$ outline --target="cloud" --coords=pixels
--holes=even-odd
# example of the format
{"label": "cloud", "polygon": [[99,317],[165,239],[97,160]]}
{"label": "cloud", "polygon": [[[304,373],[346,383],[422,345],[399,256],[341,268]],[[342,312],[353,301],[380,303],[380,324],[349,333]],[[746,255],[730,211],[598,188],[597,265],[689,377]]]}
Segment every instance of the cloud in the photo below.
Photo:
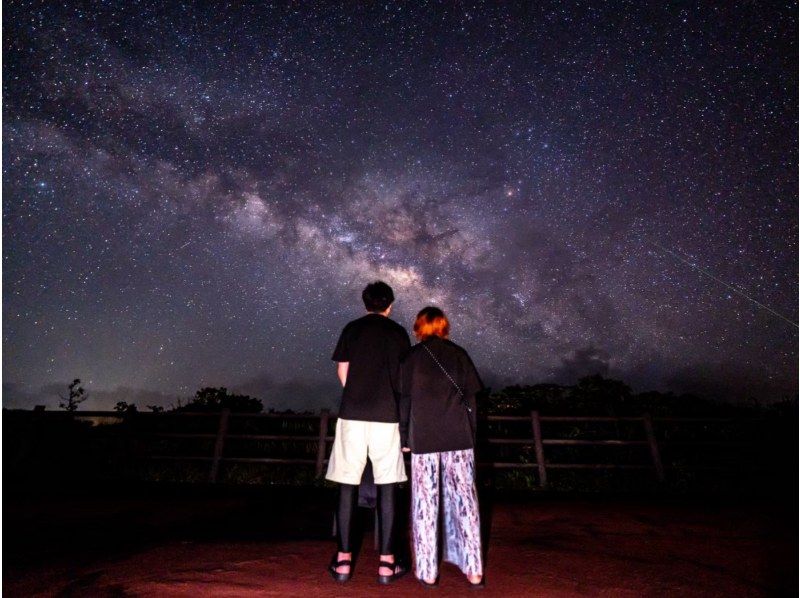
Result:
{"label": "cloud", "polygon": [[341,386],[335,378],[332,369],[330,381],[310,381],[294,378],[278,382],[270,373],[264,373],[257,375],[231,387],[231,392],[248,395],[262,400],[265,411],[270,409],[279,410],[291,409],[296,411],[309,410],[315,411],[321,408],[326,408],[336,411],[338,407],[341,394]]}
{"label": "cloud", "polygon": [[784,381],[770,380],[763,371],[750,367],[742,367],[740,363],[717,361],[678,366],[665,376],[664,385],[678,394],[688,393],[711,399],[730,402],[748,401],[753,398],[763,402],[771,402],[785,399],[796,400],[798,395],[798,386],[796,377],[793,381]]}
{"label": "cloud", "polygon": [[4,408],[15,409],[30,409],[35,405],[52,403],[52,400],[48,398],[43,394],[21,384],[12,382],[4,381],[2,385],[2,402]]}
{"label": "cloud", "polygon": [[591,345],[573,351],[570,355],[562,357],[560,366],[553,373],[552,378],[554,382],[565,384],[573,384],[579,379],[585,376],[599,374],[607,377],[610,370],[609,359],[609,355],[603,350],[597,347]]}

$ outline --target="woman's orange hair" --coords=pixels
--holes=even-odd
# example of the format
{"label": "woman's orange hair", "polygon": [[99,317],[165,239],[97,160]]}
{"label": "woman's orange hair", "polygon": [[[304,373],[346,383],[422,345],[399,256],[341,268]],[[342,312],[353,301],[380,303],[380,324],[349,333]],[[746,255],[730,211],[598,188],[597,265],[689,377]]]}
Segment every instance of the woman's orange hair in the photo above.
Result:
{"label": "woman's orange hair", "polygon": [[421,341],[433,336],[444,338],[448,338],[450,326],[449,321],[441,309],[431,306],[429,306],[422,309],[417,316],[413,327],[413,331],[417,339]]}

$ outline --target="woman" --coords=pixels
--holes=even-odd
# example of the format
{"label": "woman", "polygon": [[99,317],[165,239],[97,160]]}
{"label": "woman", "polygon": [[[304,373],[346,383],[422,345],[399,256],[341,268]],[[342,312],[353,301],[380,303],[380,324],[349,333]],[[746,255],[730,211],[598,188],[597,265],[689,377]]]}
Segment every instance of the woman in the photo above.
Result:
{"label": "woman", "polygon": [[483,586],[483,575],[479,518],[474,464],[476,393],[483,388],[478,373],[465,350],[449,340],[449,322],[442,310],[435,307],[426,307],[418,313],[413,329],[419,342],[406,353],[401,365],[400,429],[403,450],[412,452],[412,528],[416,575],[421,584],[429,586],[438,584],[437,540],[440,482],[443,507],[444,540],[443,559],[458,566],[473,586]]}

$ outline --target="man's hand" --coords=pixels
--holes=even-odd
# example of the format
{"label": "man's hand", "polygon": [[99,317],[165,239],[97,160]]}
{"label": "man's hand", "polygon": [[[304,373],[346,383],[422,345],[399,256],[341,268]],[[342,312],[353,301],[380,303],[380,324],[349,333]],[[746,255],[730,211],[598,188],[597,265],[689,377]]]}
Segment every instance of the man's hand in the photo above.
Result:
{"label": "man's hand", "polygon": [[402,447],[401,450],[402,452],[406,453],[410,452],[410,448],[406,447]]}

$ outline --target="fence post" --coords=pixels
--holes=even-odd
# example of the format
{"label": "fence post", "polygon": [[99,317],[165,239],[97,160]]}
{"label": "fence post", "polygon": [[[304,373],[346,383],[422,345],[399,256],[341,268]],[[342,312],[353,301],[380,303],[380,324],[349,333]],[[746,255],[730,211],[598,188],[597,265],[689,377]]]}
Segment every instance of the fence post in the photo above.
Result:
{"label": "fence post", "polygon": [[544,458],[543,447],[539,414],[537,410],[531,410],[531,420],[535,451],[537,463],[540,485],[540,487],[545,487],[547,484],[547,479],[546,468]]}
{"label": "fence post", "polygon": [[654,431],[653,423],[650,414],[644,414],[642,418],[650,449],[651,456],[658,481],[663,483],[665,480],[664,470],[656,437]]}
{"label": "fence post", "polygon": [[316,477],[318,478],[322,475],[324,462],[326,451],[326,439],[328,430],[329,414],[329,409],[323,409],[320,414],[320,424],[316,465]]}
{"label": "fence post", "polygon": [[222,457],[225,435],[226,437],[230,410],[226,408],[221,411],[218,429],[214,449],[209,477],[209,483],[216,483],[219,469],[219,464]]}

